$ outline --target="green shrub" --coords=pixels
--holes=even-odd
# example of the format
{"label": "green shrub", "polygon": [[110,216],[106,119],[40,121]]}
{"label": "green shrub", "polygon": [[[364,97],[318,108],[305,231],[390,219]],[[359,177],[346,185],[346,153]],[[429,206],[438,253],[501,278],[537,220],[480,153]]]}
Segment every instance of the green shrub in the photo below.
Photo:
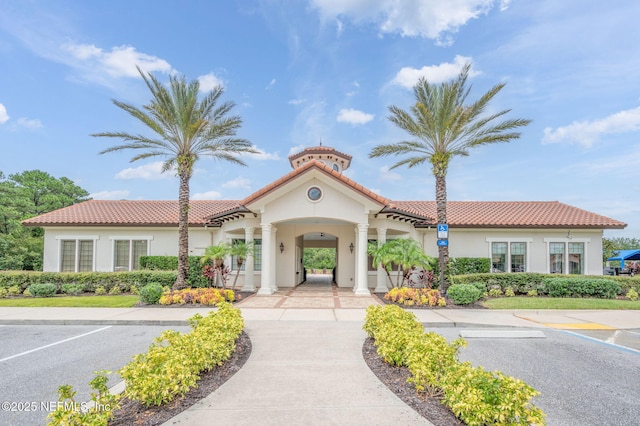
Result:
{"label": "green shrub", "polygon": [[486,371],[481,367],[473,367],[470,363],[465,362],[448,369],[441,383],[443,391],[443,403],[451,409],[454,414],[466,424],[471,425],[519,425],[544,424],[544,412],[529,402],[532,398],[540,393],[520,380],[505,375],[499,371],[491,372]]}
{"label": "green shrub", "polygon": [[19,295],[23,292],[21,287],[17,285],[10,286],[7,290],[8,295],[13,296]]}
{"label": "green shrub", "polygon": [[449,262],[449,271],[450,275],[461,275],[481,273],[489,273],[490,269],[491,263],[489,258],[477,258],[462,257],[458,258],[451,258]]}
{"label": "green shrub", "polygon": [[42,284],[33,284],[29,286],[29,292],[35,297],[51,297],[55,295],[57,291],[57,285],[50,283],[46,283]]}
{"label": "green shrub", "polygon": [[478,300],[482,297],[482,293],[480,289],[473,285],[467,284],[452,284],[447,291],[447,296],[453,300],[454,304],[461,305],[465,305],[470,304]]}
{"label": "green shrub", "polygon": [[[377,347],[386,346],[395,348],[397,354],[402,353],[400,365],[407,366],[411,374],[408,381],[414,384],[417,391],[442,396],[442,401],[453,411],[455,415],[469,425],[489,425],[544,424],[544,413],[531,402],[531,398],[539,393],[518,379],[506,376],[499,371],[487,372],[481,368],[473,368],[470,363],[459,363],[457,356],[459,348],[465,345],[463,338],[448,343],[444,337],[436,334],[417,330],[423,327],[414,317],[401,314],[402,308],[394,305],[388,305],[383,308],[379,306],[370,306],[367,310],[363,327],[369,336],[374,338]],[[411,320],[416,323],[414,327],[408,324]]]}
{"label": "green shrub", "polygon": [[9,294],[7,289],[3,287],[0,287],[0,298],[4,298],[8,297]]}
{"label": "green shrub", "polygon": [[107,293],[107,291],[104,286],[97,286],[94,291],[95,295],[106,295]]}
{"label": "green shrub", "polygon": [[122,293],[122,291],[119,285],[117,284],[116,284],[109,290],[108,294],[111,295],[118,295]]}
{"label": "green shrub", "polygon": [[48,421],[48,425],[55,426],[82,425],[107,425],[113,414],[112,414],[119,406],[120,395],[115,395],[110,393],[107,385],[109,379],[105,376],[111,372],[103,370],[104,371],[95,371],[96,377],[89,382],[89,386],[97,392],[91,392],[91,399],[94,403],[92,407],[88,409],[84,410],[84,403],[73,400],[76,394],[71,385],[63,385],[58,388],[59,404],[56,404],[56,409],[47,416]]}
{"label": "green shrub", "polygon": [[61,288],[63,293],[73,295],[77,295],[81,294],[84,290],[84,285],[80,284],[62,284]]}
{"label": "green shrub", "polygon": [[151,283],[146,285],[140,289],[140,299],[143,303],[150,304],[157,304],[161,297],[163,292],[163,287],[158,283]]}
{"label": "green shrub", "polygon": [[503,296],[503,292],[501,288],[497,287],[499,288],[493,288],[489,290],[488,295],[492,297],[499,297]]}
{"label": "green shrub", "polygon": [[507,297],[514,297],[515,295],[515,293],[512,287],[508,286],[504,291],[504,295]]}
{"label": "green shrub", "polygon": [[527,292],[527,296],[532,297],[537,297],[538,295],[538,294],[537,290],[533,289],[534,290],[531,290]]}
{"label": "green shrub", "polygon": [[184,334],[171,330],[164,331],[152,344],[146,353],[136,355],[132,361],[121,369],[119,373],[126,383],[126,396],[147,406],[165,404],[196,386],[201,373],[223,363],[229,358],[235,349],[235,343],[244,326],[240,311],[228,303],[223,302],[218,305],[218,312],[211,312],[205,317],[197,314],[189,320],[192,329],[190,333]]}
{"label": "green shrub", "polygon": [[630,300],[634,301],[638,300],[639,294],[638,296],[638,292],[634,289],[632,288],[628,290],[625,297],[629,299]]}
{"label": "green shrub", "polygon": [[583,297],[606,298],[611,299],[621,292],[621,285],[615,281],[606,279],[596,279],[588,277],[558,277],[556,278],[547,278],[543,280],[545,291],[550,297]]}
{"label": "green shrub", "polygon": [[137,285],[131,285],[130,288],[129,292],[133,295],[139,295],[139,289]]}

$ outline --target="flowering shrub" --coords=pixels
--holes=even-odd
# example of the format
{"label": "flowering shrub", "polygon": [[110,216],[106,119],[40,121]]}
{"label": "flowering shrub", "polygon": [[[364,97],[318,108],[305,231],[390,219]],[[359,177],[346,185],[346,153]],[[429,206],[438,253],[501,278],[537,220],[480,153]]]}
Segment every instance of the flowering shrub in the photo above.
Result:
{"label": "flowering shrub", "polygon": [[180,304],[192,304],[215,305],[223,301],[232,302],[236,300],[236,297],[234,291],[229,289],[225,290],[216,288],[188,288],[190,289],[176,290],[172,290],[163,293],[159,300],[159,304],[163,305]]}
{"label": "flowering shrub", "polygon": [[421,288],[400,287],[391,289],[384,297],[385,299],[398,304],[406,306],[445,306],[446,302],[445,298],[441,296],[440,290]]}

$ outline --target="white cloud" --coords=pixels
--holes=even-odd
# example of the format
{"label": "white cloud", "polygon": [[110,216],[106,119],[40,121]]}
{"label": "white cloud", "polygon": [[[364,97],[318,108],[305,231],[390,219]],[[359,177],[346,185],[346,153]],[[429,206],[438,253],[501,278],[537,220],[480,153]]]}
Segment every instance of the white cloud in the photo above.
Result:
{"label": "white cloud", "polygon": [[36,119],[19,118],[17,121],[18,125],[26,128],[33,129],[42,128],[43,126],[40,120]]}
{"label": "white cloud", "polygon": [[253,145],[252,148],[258,152],[257,154],[243,153],[242,156],[243,157],[251,158],[257,160],[278,160],[280,159],[277,153],[268,153],[261,149],[257,148],[257,146]]}
{"label": "white cloud", "polygon": [[274,87],[276,83],[276,79],[274,77],[265,88],[265,90],[270,90]]}
{"label": "white cloud", "polygon": [[213,73],[209,73],[202,76],[198,77],[200,87],[199,89],[201,93],[205,93],[209,92],[218,86],[224,86],[223,81],[219,78]]}
{"label": "white cloud", "polygon": [[365,124],[373,119],[374,115],[362,112],[358,110],[352,109],[341,109],[338,114],[336,120],[339,122],[354,124]]}
{"label": "white cloud", "polygon": [[0,103],[0,124],[2,124],[6,123],[9,119],[10,118],[4,105]]}
{"label": "white cloud", "polygon": [[549,127],[545,128],[542,143],[546,144],[563,142],[574,143],[588,147],[600,139],[601,136],[609,134],[624,133],[636,131],[640,130],[640,107],[637,108],[618,112],[599,120],[591,121],[583,121],[579,122],[575,121],[569,125],[553,129]]}
{"label": "white cloud", "polygon": [[173,73],[174,71],[170,64],[166,61],[157,57],[137,51],[134,47],[125,45],[121,46],[113,47],[110,51],[106,51],[93,45],[69,43],[62,46],[62,49],[71,55],[76,61],[76,67],[85,68],[100,73],[105,73],[114,78],[127,77],[138,77],[139,75],[136,66],[145,72],[152,72]]}
{"label": "white cloud", "polygon": [[216,191],[207,191],[209,192],[196,193],[191,196],[191,199],[196,200],[208,200],[221,199],[221,193],[220,193]]}
{"label": "white cloud", "polygon": [[[405,1],[371,0],[311,0],[312,6],[319,10],[321,17],[325,20],[336,20],[340,17],[347,17],[357,24],[374,22],[382,33],[400,34],[404,36],[417,36],[436,40],[437,44],[451,44],[451,34],[455,32],[469,21],[489,12],[494,6],[494,0],[451,0],[447,1],[437,0]],[[509,1],[503,0],[501,4],[501,11],[507,5]],[[339,26],[340,32],[343,26]]]}
{"label": "white cloud", "polygon": [[125,180],[135,179],[152,180],[158,180],[173,177],[173,175],[169,172],[162,173],[163,162],[160,161],[151,163],[134,168],[128,168],[121,171],[116,174],[115,178]]}
{"label": "white cloud", "polygon": [[499,8],[500,8],[500,11],[506,11],[509,7],[512,0],[501,0]]}
{"label": "white cloud", "polygon": [[224,188],[234,188],[251,189],[251,182],[248,178],[238,177],[238,178],[228,181],[222,184],[223,189]]}
{"label": "white cloud", "polygon": [[402,180],[402,176],[399,174],[390,170],[389,166],[383,166],[379,168],[380,178],[385,181],[397,181]]}
{"label": "white cloud", "polygon": [[131,191],[125,190],[115,190],[113,191],[103,191],[95,193],[89,194],[90,197],[96,200],[115,200],[126,199],[129,195]]}
{"label": "white cloud", "polygon": [[299,105],[305,102],[305,100],[303,99],[293,99],[288,101],[288,104],[295,105]]}
{"label": "white cloud", "polygon": [[[463,66],[468,62],[472,62],[472,58],[458,55],[454,59],[453,63],[444,62],[437,65],[425,66],[419,69],[408,67],[403,67],[396,75],[391,83],[399,85],[408,88],[413,88],[420,78],[425,78],[431,84],[436,84],[444,82],[456,77],[460,72]],[[474,70],[473,65],[469,72],[469,77],[473,77],[481,73]]]}
{"label": "white cloud", "polygon": [[291,147],[289,151],[289,155],[293,155],[302,152],[306,147],[303,145],[298,145]]}

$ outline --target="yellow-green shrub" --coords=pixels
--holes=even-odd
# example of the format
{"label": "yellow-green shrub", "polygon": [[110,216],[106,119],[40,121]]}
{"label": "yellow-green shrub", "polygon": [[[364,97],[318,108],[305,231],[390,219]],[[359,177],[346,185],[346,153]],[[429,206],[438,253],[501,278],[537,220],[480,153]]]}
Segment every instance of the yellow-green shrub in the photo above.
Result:
{"label": "yellow-green shrub", "polygon": [[184,395],[189,389],[195,387],[201,373],[223,363],[229,358],[235,349],[235,342],[244,327],[244,323],[239,310],[228,303],[222,301],[217,312],[211,312],[205,317],[198,314],[190,319],[192,331],[186,334],[170,330],[163,332],[152,344],[146,353],[135,356],[133,360],[118,372],[126,382],[126,396],[148,406],[168,403],[178,396]]}
{"label": "yellow-green shrub", "polygon": [[449,343],[445,338],[434,333],[425,333],[422,326],[413,315],[394,305],[388,305],[383,308],[377,305],[367,308],[363,329],[374,339],[380,356],[388,363],[407,366],[412,374],[408,381],[414,384],[417,391],[443,395],[443,403],[449,407],[455,415],[469,425],[485,425],[544,424],[544,413],[530,401],[538,392],[522,381],[505,375],[498,371],[488,372],[480,367],[475,368],[469,363],[460,363],[457,358],[458,349],[467,343],[461,338]]}
{"label": "yellow-green shrub", "polygon": [[367,318],[365,318],[365,331],[371,330],[370,336],[374,338],[377,349],[377,353],[388,363],[395,365],[406,365],[406,360],[408,343],[414,336],[418,336],[423,332],[423,328],[422,324],[418,322],[414,314],[406,311],[398,306],[394,305],[386,305],[384,308],[380,307],[368,307],[366,316],[376,324],[367,326]]}
{"label": "yellow-green shrub", "polygon": [[638,300],[639,294],[638,296],[638,292],[634,289],[632,288],[628,290],[626,294],[626,297],[631,300],[634,301]]}
{"label": "yellow-green shrub", "polygon": [[505,375],[499,371],[491,372],[486,371],[481,367],[473,367],[469,362],[459,363],[451,368],[447,372],[441,379],[441,384],[443,391],[443,403],[449,407],[455,415],[468,425],[539,425],[544,424],[544,412],[529,402],[532,398],[540,393],[522,381]]}

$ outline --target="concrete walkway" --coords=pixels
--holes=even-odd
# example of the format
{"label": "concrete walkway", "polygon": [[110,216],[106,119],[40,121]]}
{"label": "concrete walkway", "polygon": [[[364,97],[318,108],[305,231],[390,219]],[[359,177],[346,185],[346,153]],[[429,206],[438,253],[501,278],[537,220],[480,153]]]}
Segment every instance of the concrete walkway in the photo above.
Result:
{"label": "concrete walkway", "polygon": [[[367,305],[380,303],[372,296],[356,296],[348,289],[338,289],[325,284],[282,290],[271,296],[253,296],[237,304],[246,322],[246,330],[252,341],[252,354],[243,368],[214,393],[167,423],[186,425],[224,424],[271,425],[307,424],[312,425],[371,425],[430,424],[402,402],[373,375],[364,362],[361,352],[365,334],[361,329]],[[417,309],[412,311],[428,328],[443,327],[544,329],[549,327],[566,330],[625,330],[640,329],[640,311],[515,310]],[[142,307],[138,308],[0,308],[0,324],[147,324],[172,326],[183,325],[196,313],[206,314],[211,308]]]}

